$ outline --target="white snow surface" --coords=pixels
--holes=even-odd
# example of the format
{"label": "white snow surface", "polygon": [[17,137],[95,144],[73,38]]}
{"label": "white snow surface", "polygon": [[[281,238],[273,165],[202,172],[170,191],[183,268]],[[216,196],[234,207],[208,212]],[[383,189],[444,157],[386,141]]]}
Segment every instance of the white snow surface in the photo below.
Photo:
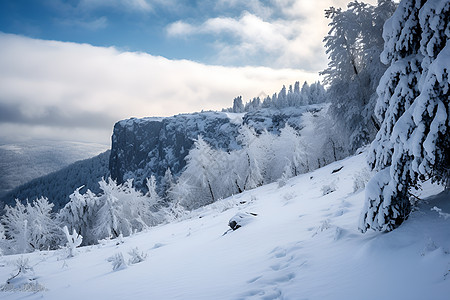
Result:
{"label": "white snow surface", "polygon": [[[103,241],[100,245],[78,248],[75,257],[64,259],[67,254],[64,250],[37,252],[24,255],[33,267],[36,281],[47,290],[32,292],[0,292],[0,299],[218,299],[434,299],[449,299],[450,291],[450,218],[445,218],[443,214],[450,213],[450,195],[437,186],[426,184],[420,192],[421,204],[399,228],[390,233],[370,232],[363,234],[358,231],[358,222],[364,199],[364,188],[354,192],[354,182],[366,166],[364,153],[291,179],[281,188],[276,182],[220,201],[192,212],[182,220],[158,226],[119,241]],[[113,265],[106,259],[122,252],[125,262],[130,261],[130,251],[136,247],[147,256],[144,261],[113,271]],[[0,257],[0,284],[4,284],[14,270],[14,263],[21,255]],[[234,231],[228,231],[228,220],[239,212],[257,214],[253,221]],[[323,196],[323,188],[332,184],[336,190]],[[331,173],[342,166],[342,170]]]}

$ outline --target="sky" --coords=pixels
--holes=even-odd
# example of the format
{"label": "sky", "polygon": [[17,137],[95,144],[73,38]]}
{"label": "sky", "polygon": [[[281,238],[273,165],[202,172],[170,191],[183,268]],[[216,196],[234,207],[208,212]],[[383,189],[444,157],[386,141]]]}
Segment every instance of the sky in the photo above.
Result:
{"label": "sky", "polygon": [[246,0],[188,1],[162,0],[0,0],[0,143],[12,143],[20,141],[41,139],[68,140],[109,144],[113,126],[116,121],[132,117],[165,116],[204,110],[217,110],[231,106],[234,97],[242,95],[245,101],[260,95],[269,95],[296,81],[311,83],[320,79],[318,72],[326,68],[327,60],[322,41],[328,30],[324,10],[330,6],[345,7],[349,0]]}

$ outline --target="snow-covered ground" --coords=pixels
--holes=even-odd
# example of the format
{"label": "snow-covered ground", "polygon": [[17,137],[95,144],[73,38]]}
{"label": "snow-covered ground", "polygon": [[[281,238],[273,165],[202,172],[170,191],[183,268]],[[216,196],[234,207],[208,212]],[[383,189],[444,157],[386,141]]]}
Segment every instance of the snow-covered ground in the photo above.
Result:
{"label": "snow-covered ground", "polygon": [[[47,290],[32,293],[18,292],[0,292],[0,299],[209,299],[444,299],[450,298],[450,217],[450,194],[442,193],[442,187],[425,185],[420,197],[425,199],[401,227],[390,233],[369,232],[365,234],[358,233],[357,225],[364,198],[363,188],[354,192],[354,183],[368,176],[365,166],[365,158],[363,154],[332,164],[316,171],[293,178],[282,187],[275,183],[228,198],[193,212],[182,220],[152,228],[124,239],[124,243],[106,241],[100,245],[78,248],[76,257],[66,258],[63,250],[33,253],[22,256],[29,259],[38,283]],[[146,260],[115,271],[107,259],[117,253],[122,253],[126,261],[130,258],[129,251],[136,247],[147,255]],[[5,283],[14,271],[14,263],[21,255],[0,257],[0,283]],[[228,220],[239,212],[253,213],[246,224],[235,231],[228,231]]]}

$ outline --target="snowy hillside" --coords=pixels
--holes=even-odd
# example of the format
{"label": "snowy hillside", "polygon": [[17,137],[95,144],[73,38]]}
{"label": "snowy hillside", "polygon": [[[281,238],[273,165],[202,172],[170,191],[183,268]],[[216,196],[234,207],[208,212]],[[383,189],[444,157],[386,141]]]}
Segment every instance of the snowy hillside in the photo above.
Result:
{"label": "snowy hillside", "polygon": [[11,191],[0,197],[0,201],[7,205],[15,205],[15,200],[19,199],[23,202],[27,200],[32,201],[44,195],[54,205],[53,209],[56,211],[62,208],[70,200],[69,196],[73,191],[79,187],[84,186],[80,191],[84,192],[88,189],[95,193],[99,193],[100,189],[98,183],[102,177],[107,178],[109,175],[108,165],[109,161],[110,151],[108,150],[96,156],[86,159],[77,161],[59,170],[32,180],[15,188]]}
{"label": "snowy hillside", "polygon": [[58,170],[76,161],[92,157],[108,149],[108,147],[104,145],[93,143],[70,142],[58,141],[35,141],[31,142],[25,142],[10,144],[0,144],[0,197],[14,188],[31,180]]}
{"label": "snowy hillside", "polygon": [[[171,223],[158,226],[124,239],[122,244],[118,240],[103,241],[100,245],[78,248],[76,256],[68,259],[66,250],[37,252],[23,255],[35,271],[23,275],[38,283],[32,288],[45,290],[31,293],[0,291],[0,299],[136,299],[356,299],[447,299],[450,292],[450,195],[442,193],[439,186],[425,185],[420,197],[425,199],[402,225],[390,233],[369,232],[362,235],[357,229],[364,198],[363,182],[371,176],[365,169],[365,154],[361,154],[291,179],[282,187],[275,183],[242,193],[199,209]],[[126,262],[133,256],[128,253],[138,246],[138,252],[147,256],[144,261],[113,270],[113,264],[107,259],[121,252]],[[0,283],[4,284],[17,270],[14,264],[21,255],[0,257]],[[245,217],[242,227],[234,231],[229,230],[228,221],[238,213]],[[24,278],[19,275],[11,281],[18,282]],[[0,289],[7,290],[12,286],[3,285]]]}

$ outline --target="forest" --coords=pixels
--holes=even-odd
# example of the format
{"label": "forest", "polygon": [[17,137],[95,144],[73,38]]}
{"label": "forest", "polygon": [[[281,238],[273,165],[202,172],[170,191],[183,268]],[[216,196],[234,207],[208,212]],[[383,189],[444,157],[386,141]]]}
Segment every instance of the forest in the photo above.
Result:
{"label": "forest", "polygon": [[370,175],[364,183],[366,189],[363,208],[359,222],[359,230],[392,231],[401,225],[408,217],[418,199],[413,191],[429,180],[450,189],[450,77],[450,2],[446,0],[412,0],[396,3],[390,0],[379,0],[376,6],[353,0],[346,9],[329,8],[325,13],[329,21],[329,33],[323,39],[329,59],[328,67],[322,71],[323,81],[310,84],[297,82],[262,100],[256,97],[245,103],[240,95],[234,99],[232,107],[222,110],[231,114],[237,114],[264,109],[286,109],[310,105],[320,105],[320,109],[303,115],[303,128],[294,128],[287,125],[277,134],[266,131],[258,132],[249,126],[242,127],[237,138],[240,148],[230,151],[214,149],[200,135],[194,142],[194,146],[186,157],[186,165],[181,175],[174,177],[169,168],[159,183],[153,176],[147,179],[145,192],[134,189],[132,179],[120,184],[109,177],[99,181],[100,192],[80,192],[81,187],[76,188],[70,196],[70,201],[58,211],[53,211],[53,204],[44,196],[25,203],[18,200],[14,206],[6,205],[0,224],[0,250],[6,254],[32,252],[36,250],[55,249],[67,242],[71,232],[82,238],[82,245],[96,244],[99,240],[129,236],[146,228],[174,220],[185,213],[234,195],[274,182],[282,187],[289,178],[309,172],[356,153],[366,152]]}

